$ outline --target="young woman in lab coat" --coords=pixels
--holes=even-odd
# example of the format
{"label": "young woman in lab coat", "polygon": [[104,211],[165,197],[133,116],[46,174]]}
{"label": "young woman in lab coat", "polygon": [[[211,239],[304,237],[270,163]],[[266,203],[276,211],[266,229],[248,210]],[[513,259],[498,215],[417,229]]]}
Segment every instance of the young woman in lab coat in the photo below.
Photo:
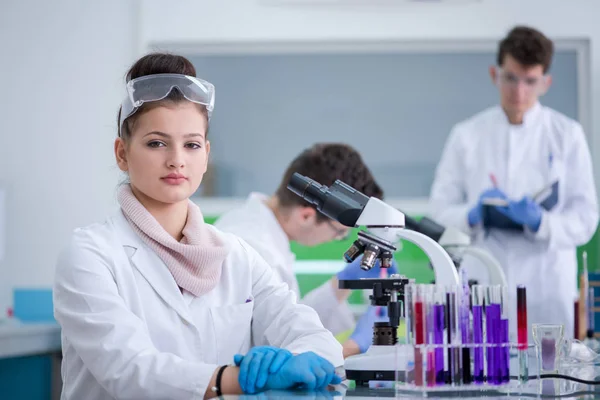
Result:
{"label": "young woman in lab coat", "polygon": [[[553,54],[553,43],[540,32],[528,27],[516,27],[500,42],[496,66],[490,69],[492,81],[499,89],[500,105],[488,109],[455,126],[449,137],[437,170],[431,193],[431,208],[433,216],[443,224],[456,226],[475,235],[475,244],[488,250],[503,266],[513,299],[512,332],[516,327],[515,309],[516,284],[527,286],[528,314],[529,322],[564,324],[566,336],[573,336],[574,304],[577,294],[576,274],[577,268],[576,248],[592,239],[598,223],[598,206],[590,154],[581,125],[568,117],[539,103],[538,98],[549,88],[551,81],[549,70]],[[508,205],[490,206],[484,204],[506,200]],[[477,273],[477,265],[467,265],[467,272]]]}
{"label": "young woman in lab coat", "polygon": [[[312,205],[287,189],[287,185],[292,175],[296,172],[309,177],[328,187],[338,179],[370,197],[383,198],[383,192],[359,153],[349,145],[340,143],[317,143],[303,151],[292,161],[284,173],[276,193],[270,196],[252,192],[244,204],[223,214],[214,225],[220,229],[239,236],[255,248],[274,270],[275,274],[293,290],[299,298],[300,292],[294,269],[295,256],[290,247],[293,241],[305,246],[313,246],[345,238],[349,233],[349,228],[320,214]],[[337,288],[339,279],[378,278],[381,272],[379,265],[369,271],[364,271],[359,267],[363,259],[359,258],[343,268],[333,278],[305,295],[300,301],[316,310],[324,326],[336,335],[352,329],[352,334],[343,344],[345,357],[365,352],[372,342],[372,328],[378,314],[371,307],[356,323],[347,301],[350,291]],[[388,272],[397,273],[395,262]]]}
{"label": "young woman in lab coat", "polygon": [[103,222],[76,230],[69,244],[59,257],[54,290],[55,316],[62,329],[63,365],[63,399],[201,399],[219,395],[298,387],[318,389],[340,381],[333,369],[343,363],[341,346],[321,324],[317,315],[309,306],[296,304],[293,292],[277,280],[271,268],[251,247],[234,235],[224,233],[204,223],[201,211],[188,199],[198,188],[206,169],[210,148],[207,138],[208,124],[214,105],[214,89],[211,84],[196,78],[192,64],[181,56],[152,53],[136,62],[127,75],[127,94],[119,113],[119,134],[114,147],[117,164],[129,177],[129,183],[118,188],[119,212]]}

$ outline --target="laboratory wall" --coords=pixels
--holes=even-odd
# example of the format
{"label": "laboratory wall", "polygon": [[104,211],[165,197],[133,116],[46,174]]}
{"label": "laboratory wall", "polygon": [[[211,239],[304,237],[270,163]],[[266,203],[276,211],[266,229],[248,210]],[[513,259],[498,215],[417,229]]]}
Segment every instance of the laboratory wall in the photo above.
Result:
{"label": "laboratory wall", "polygon": [[57,254],[74,228],[99,220],[115,206],[114,198],[118,176],[112,155],[112,145],[115,135],[115,118],[123,93],[122,85],[124,72],[135,56],[137,31],[137,6],[135,2],[115,0],[101,1],[3,1],[0,6],[0,74],[2,82],[0,129],[2,141],[0,148],[0,183],[6,190],[5,256],[0,262],[0,313],[4,312],[12,297],[11,287],[46,288],[51,286]]}
{"label": "laboratory wall", "polygon": [[[443,147],[452,126],[487,107],[497,104],[498,93],[489,76],[489,66],[495,63],[495,48],[485,51],[468,42],[470,48],[460,49],[458,43],[449,43],[434,52],[390,48],[367,51],[363,49],[325,50],[317,46],[298,53],[292,44],[290,52],[280,52],[274,49],[264,54],[188,54],[199,74],[217,87],[218,104],[211,119],[211,174],[213,181],[212,194],[221,197],[228,196],[245,197],[251,192],[273,193],[280,183],[282,173],[300,150],[322,140],[345,142],[360,150],[361,155],[384,190],[386,199],[420,199],[426,203]],[[552,66],[553,88],[543,98],[544,104],[576,119],[579,115],[579,81],[576,49],[559,49],[555,55]],[[202,196],[209,190],[200,190]]]}
{"label": "laboratory wall", "polygon": [[[583,88],[592,102],[590,110],[597,110],[600,103],[600,31],[597,20],[600,10],[600,3],[596,0],[483,0],[460,4],[441,1],[427,4],[393,5],[395,1],[379,2],[376,6],[365,0],[353,6],[312,5],[302,5],[303,1],[241,0],[226,2],[202,2],[193,0],[178,2],[165,10],[159,1],[147,1],[142,9],[140,45],[142,49],[168,47],[187,50],[201,44],[217,53],[223,44],[238,44],[240,49],[258,43],[275,43],[285,50],[285,43],[301,44],[318,42],[341,43],[396,41],[419,44],[426,40],[497,40],[516,24],[527,24],[537,27],[555,39],[583,39],[589,41],[591,59],[584,61],[591,75],[590,85]],[[600,156],[600,135],[600,112],[591,112],[582,117],[582,123],[592,128],[589,136],[594,155]],[[595,163],[596,179],[600,177],[600,163]]]}

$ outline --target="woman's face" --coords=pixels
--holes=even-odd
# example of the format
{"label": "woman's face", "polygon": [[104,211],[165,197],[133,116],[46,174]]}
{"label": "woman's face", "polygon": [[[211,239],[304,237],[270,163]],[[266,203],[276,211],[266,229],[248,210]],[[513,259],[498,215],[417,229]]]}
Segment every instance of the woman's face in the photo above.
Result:
{"label": "woman's face", "polygon": [[128,173],[133,192],[158,203],[174,204],[188,199],[198,188],[206,171],[211,144],[206,140],[207,118],[195,103],[184,101],[179,103],[160,105],[140,114],[134,124],[129,138],[125,141],[119,137],[115,143],[115,152],[119,168]]}

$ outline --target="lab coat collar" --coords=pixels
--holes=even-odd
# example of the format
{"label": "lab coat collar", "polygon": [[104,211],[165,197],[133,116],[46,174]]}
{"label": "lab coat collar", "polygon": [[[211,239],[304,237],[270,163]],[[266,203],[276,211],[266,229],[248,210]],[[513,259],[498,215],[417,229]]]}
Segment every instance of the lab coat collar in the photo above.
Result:
{"label": "lab coat collar", "polygon": [[536,125],[538,118],[541,114],[542,109],[542,105],[538,101],[528,110],[525,113],[523,117],[523,123],[519,125],[512,125],[508,119],[503,109],[499,106],[500,111],[503,116],[503,118],[507,125],[514,129],[519,129],[523,128],[526,129]]}
{"label": "lab coat collar", "polygon": [[295,256],[291,249],[290,240],[272,211],[267,205],[268,196],[261,193],[252,192],[249,196],[247,200],[248,205],[251,210],[259,215],[261,222],[265,224],[274,242],[270,244],[281,254],[285,254],[289,259],[292,264],[295,260]]}
{"label": "lab coat collar", "polygon": [[130,261],[166,303],[172,307],[183,319],[192,325],[193,321],[186,305],[182,294],[172,275],[157,254],[152,251],[134,231],[120,209],[113,221],[116,226],[120,241],[129,257]]}

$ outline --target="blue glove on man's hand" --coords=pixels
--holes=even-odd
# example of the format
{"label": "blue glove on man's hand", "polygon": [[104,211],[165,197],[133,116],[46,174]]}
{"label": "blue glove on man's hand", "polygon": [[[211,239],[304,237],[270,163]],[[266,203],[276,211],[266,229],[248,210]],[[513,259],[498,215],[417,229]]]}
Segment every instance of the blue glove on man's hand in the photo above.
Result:
{"label": "blue glove on man's hand", "polygon": [[468,216],[468,222],[470,226],[474,226],[480,224],[482,221],[482,214],[483,200],[490,198],[495,198],[507,200],[507,196],[500,190],[496,188],[492,188],[485,191],[481,194],[476,205],[469,211]]}
{"label": "blue glove on man's hand", "polygon": [[[364,278],[379,278],[381,269],[379,260],[377,260],[373,268],[368,271],[362,270],[360,266],[362,261],[362,255],[350,263],[341,271],[336,274],[338,280],[352,280]],[[391,266],[388,269],[388,275],[393,274],[397,274],[397,264],[394,259]]]}
{"label": "blue glove on man's hand", "polygon": [[[369,306],[364,314],[359,319],[353,332],[349,338],[353,340],[358,346],[361,353],[366,352],[372,343],[373,333],[373,327],[375,322],[387,321],[388,319],[387,307],[381,307]],[[377,314],[380,309],[381,315]]]}
{"label": "blue glove on man's hand", "polygon": [[287,360],[293,357],[292,353],[285,349],[268,346],[253,347],[245,356],[238,354],[234,356],[235,365],[240,367],[238,381],[243,392],[246,393],[254,393],[258,390],[262,390],[267,382],[269,375],[277,373]]}
{"label": "blue glove on man's hand", "polygon": [[341,383],[341,378],[335,375],[335,367],[328,361],[312,352],[306,352],[289,358],[277,372],[269,375],[265,389],[270,390],[298,389],[307,390],[318,390],[326,388],[330,384],[334,385]]}
{"label": "blue glove on man's hand", "polygon": [[540,205],[535,202],[529,197],[525,196],[519,201],[510,201],[508,207],[498,207],[498,210],[515,222],[528,227],[531,231],[536,232],[538,231],[541,223],[542,215],[542,210]]}

